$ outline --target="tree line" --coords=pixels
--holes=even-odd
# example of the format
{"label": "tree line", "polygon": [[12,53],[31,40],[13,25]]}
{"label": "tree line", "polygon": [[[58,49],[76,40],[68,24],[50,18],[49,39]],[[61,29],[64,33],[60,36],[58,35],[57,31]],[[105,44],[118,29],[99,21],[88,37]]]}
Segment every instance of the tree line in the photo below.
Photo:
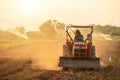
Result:
{"label": "tree line", "polygon": [[[44,38],[48,38],[59,37],[57,36],[61,37],[59,36],[65,36],[65,24],[61,22],[60,22],[57,20],[49,20],[45,22],[41,25],[40,25],[38,29],[40,30],[36,31],[30,31],[26,32],[26,30],[24,26],[18,27],[17,26],[14,30],[14,32],[18,32],[22,34],[24,34],[30,39],[34,39],[38,38],[36,39]],[[120,36],[120,26],[105,25],[94,25],[94,32],[98,32],[109,35],[114,36]],[[15,36],[17,39],[16,35],[10,35],[10,32],[8,31],[4,31],[0,30],[0,37],[3,37],[4,39],[4,36],[10,36],[8,35],[12,36]]]}
{"label": "tree line", "polygon": [[120,26],[116,26],[108,25],[95,25],[95,30],[99,32],[113,36],[120,36]]}

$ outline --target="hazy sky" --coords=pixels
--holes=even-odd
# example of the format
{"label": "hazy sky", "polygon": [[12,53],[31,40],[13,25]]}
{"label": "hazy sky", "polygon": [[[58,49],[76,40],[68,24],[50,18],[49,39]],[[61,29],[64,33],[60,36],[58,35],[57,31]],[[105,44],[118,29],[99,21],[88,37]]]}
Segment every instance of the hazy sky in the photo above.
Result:
{"label": "hazy sky", "polygon": [[35,30],[44,22],[49,19],[56,19],[67,24],[104,24],[109,24],[116,25],[120,26],[120,0],[0,0],[0,28],[4,29],[16,27],[14,26],[24,26],[28,29],[30,30],[34,29]]}

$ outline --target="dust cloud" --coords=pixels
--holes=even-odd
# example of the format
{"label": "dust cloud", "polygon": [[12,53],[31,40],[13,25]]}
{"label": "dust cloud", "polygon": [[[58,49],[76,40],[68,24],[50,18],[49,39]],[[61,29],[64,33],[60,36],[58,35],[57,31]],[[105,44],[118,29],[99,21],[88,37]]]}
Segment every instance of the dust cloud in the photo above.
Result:
{"label": "dust cloud", "polygon": [[21,38],[29,40],[27,39],[29,39],[26,33],[24,33],[26,32],[22,33],[19,31],[11,29],[8,30],[8,31],[17,36]]}
{"label": "dust cloud", "polygon": [[101,36],[107,40],[112,40],[110,37],[110,35],[107,35],[100,33],[99,32],[100,36]]}
{"label": "dust cloud", "polygon": [[[6,50],[2,52],[0,52],[2,56],[5,56],[9,58],[16,59],[14,60],[19,59],[24,60],[24,59],[32,61],[31,62],[31,68],[35,70],[43,69],[48,70],[59,70],[60,68],[58,66],[59,58],[62,54],[62,46],[65,42],[65,39],[59,39],[55,38],[51,39],[52,38],[48,39],[47,38],[42,40],[37,40],[37,42],[33,43],[31,43],[23,45],[13,47]],[[96,56],[99,57],[100,57],[102,67],[103,66],[107,66],[109,63],[114,62],[118,62],[120,61],[119,58],[120,55],[118,53],[120,52],[119,49],[120,43],[118,42],[117,42],[110,40],[96,40],[94,37],[93,43],[96,47]]]}
{"label": "dust cloud", "polygon": [[33,69],[41,69],[54,70],[58,70],[59,69],[58,66],[59,57],[61,56],[62,50],[62,42],[58,41],[49,41],[51,42],[46,42],[42,43],[42,45],[40,49],[39,48],[37,53],[34,54],[36,55],[32,55],[32,62],[33,62],[31,66]]}
{"label": "dust cloud", "polygon": [[61,68],[58,68],[58,64],[59,58],[62,54],[62,49],[63,41],[55,40],[42,40],[44,41],[40,41],[36,43],[32,43],[25,45],[23,45],[15,47],[10,48],[4,51],[0,52],[1,54],[1,56],[9,58],[16,60],[30,60],[31,62],[31,68],[35,70],[41,69],[52,70],[58,70]]}
{"label": "dust cloud", "polygon": [[112,64],[113,65],[119,65],[120,67],[120,58],[119,60],[120,53],[119,55],[120,51],[119,49],[120,45],[120,42],[119,41],[105,40],[97,40],[99,41],[94,41],[94,45],[96,46],[96,54],[99,58],[100,56],[101,65],[103,66],[107,66]]}

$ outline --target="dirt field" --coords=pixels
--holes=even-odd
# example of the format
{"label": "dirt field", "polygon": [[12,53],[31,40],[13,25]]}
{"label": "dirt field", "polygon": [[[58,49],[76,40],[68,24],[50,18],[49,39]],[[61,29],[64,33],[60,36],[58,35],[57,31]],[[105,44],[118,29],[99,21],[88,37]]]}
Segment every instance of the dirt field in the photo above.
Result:
{"label": "dirt field", "polygon": [[[61,41],[55,41],[53,42],[49,41],[47,42],[41,42],[21,45],[6,49],[7,50],[2,50],[0,53],[0,80],[120,80],[120,48],[120,42],[118,41],[97,41],[93,43],[96,45],[96,50],[97,56],[101,58],[101,63],[102,67],[100,70],[96,71],[67,71],[65,72],[61,70],[62,69],[57,67],[59,56],[63,55],[62,54],[62,46],[63,42]],[[110,61],[110,57],[111,55],[111,59]]]}

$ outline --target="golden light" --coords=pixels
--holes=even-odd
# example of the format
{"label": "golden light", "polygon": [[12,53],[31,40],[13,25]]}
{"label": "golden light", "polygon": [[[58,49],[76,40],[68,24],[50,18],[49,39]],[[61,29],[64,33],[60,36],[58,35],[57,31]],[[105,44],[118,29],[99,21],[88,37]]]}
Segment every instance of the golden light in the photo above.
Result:
{"label": "golden light", "polygon": [[33,9],[35,5],[33,0],[24,0],[23,5],[23,6],[25,10],[29,10]]}
{"label": "golden light", "polygon": [[20,0],[20,7],[22,12],[28,15],[34,12],[35,12],[35,11],[38,7],[38,0]]}

